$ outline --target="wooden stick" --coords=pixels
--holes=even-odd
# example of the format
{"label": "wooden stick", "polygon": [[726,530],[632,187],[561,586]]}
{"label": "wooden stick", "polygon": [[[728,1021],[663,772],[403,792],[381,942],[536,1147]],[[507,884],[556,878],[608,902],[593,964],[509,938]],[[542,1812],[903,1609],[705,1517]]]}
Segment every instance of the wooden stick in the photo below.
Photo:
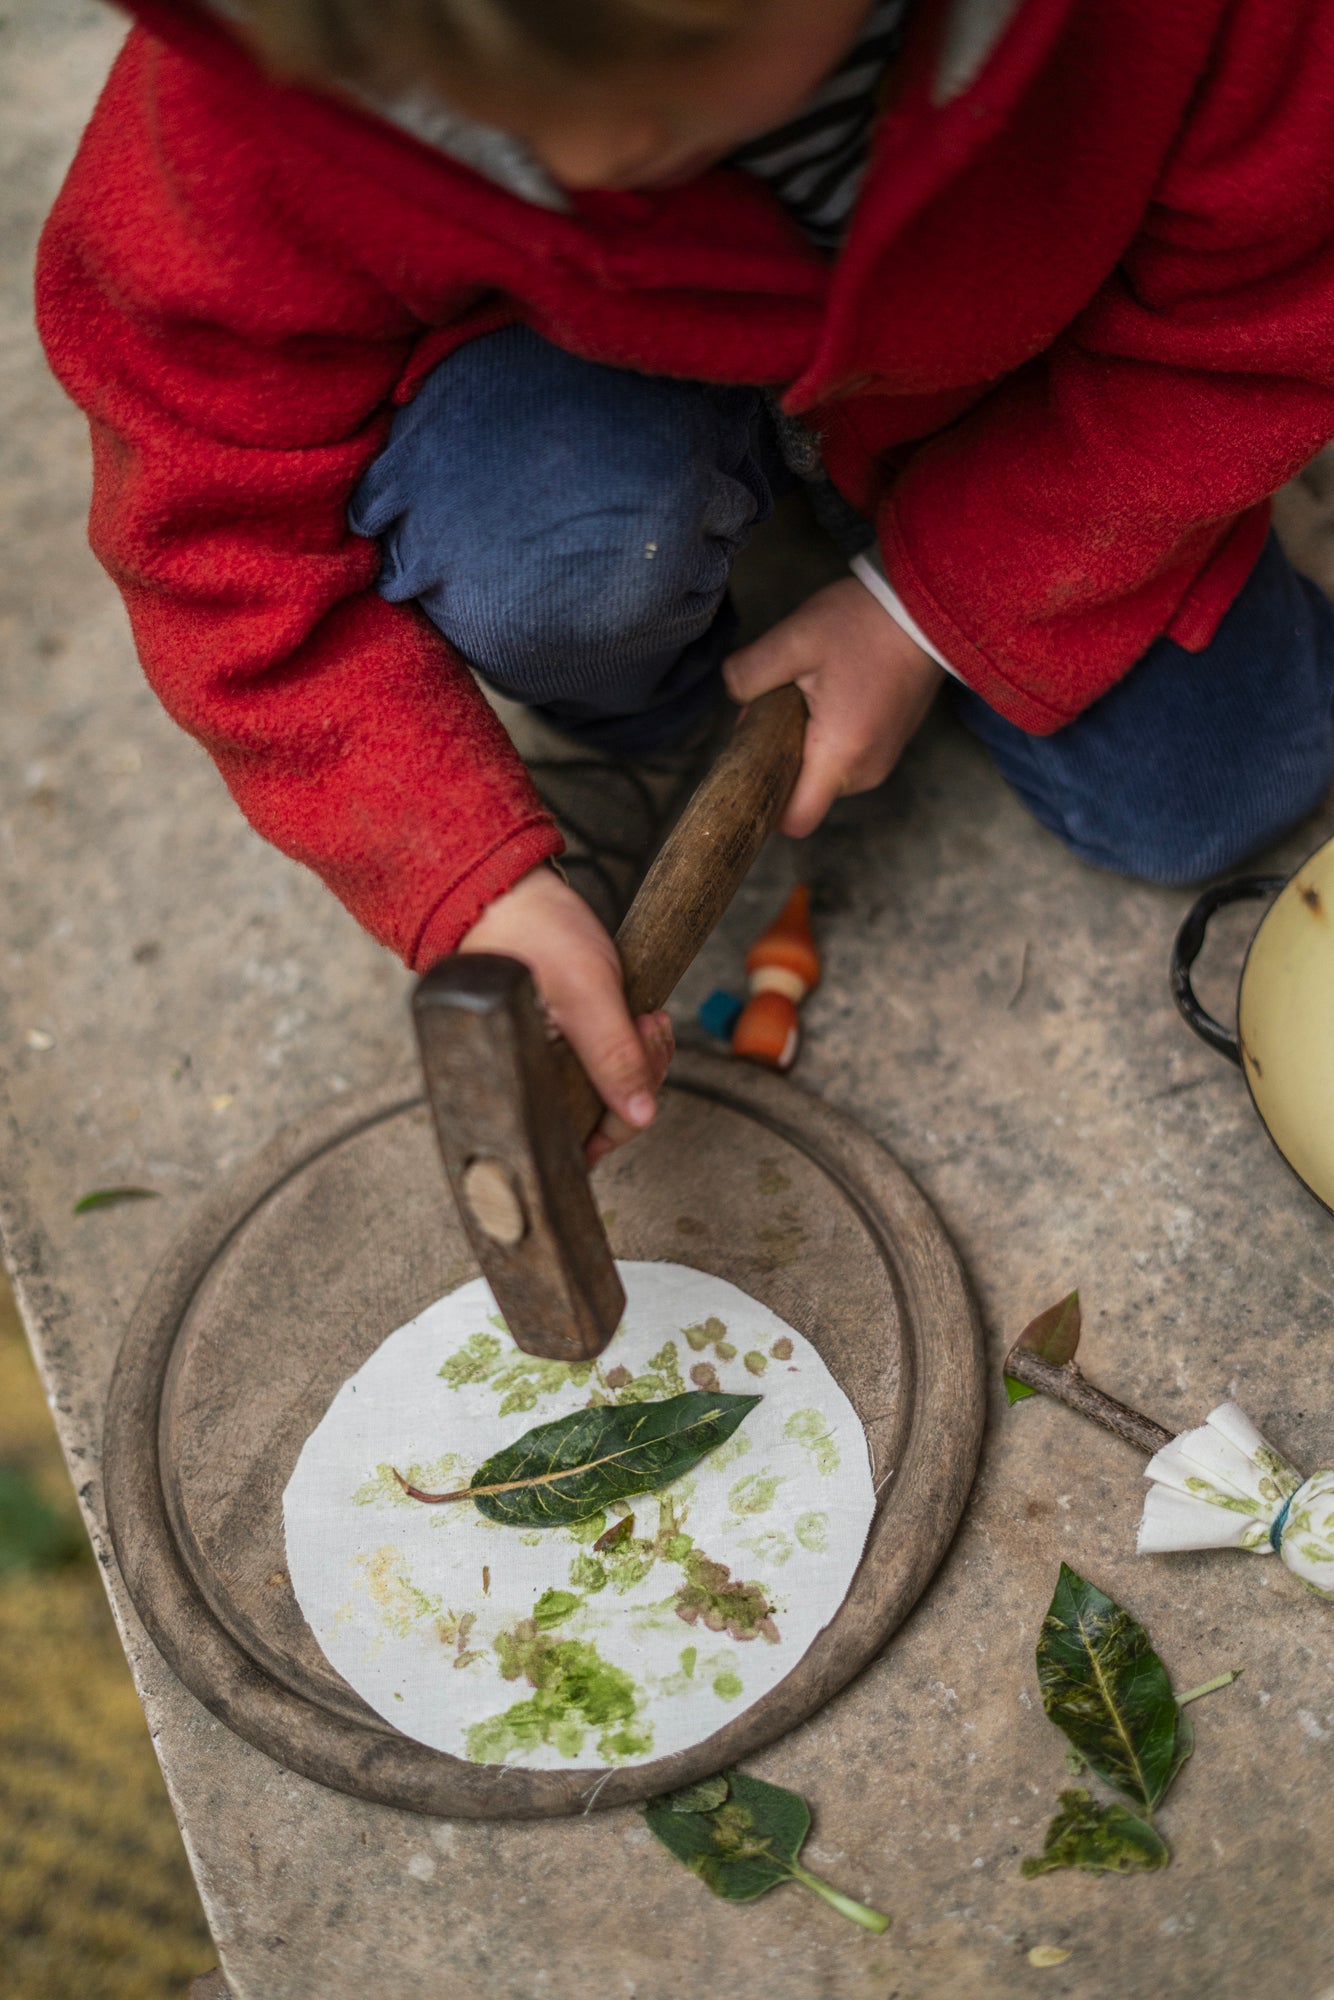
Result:
{"label": "wooden stick", "polygon": [[1111,1397],[1088,1382],[1073,1360],[1061,1366],[1048,1360],[1020,1344],[1010,1351],[1004,1366],[1004,1374],[1066,1405],[1150,1456],[1171,1442],[1175,1435],[1146,1416]]}

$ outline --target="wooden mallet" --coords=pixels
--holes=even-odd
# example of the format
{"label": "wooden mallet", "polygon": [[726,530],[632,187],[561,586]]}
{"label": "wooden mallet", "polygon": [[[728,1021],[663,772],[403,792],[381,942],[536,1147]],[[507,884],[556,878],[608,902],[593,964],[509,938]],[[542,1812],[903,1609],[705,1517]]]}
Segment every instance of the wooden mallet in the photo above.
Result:
{"label": "wooden mallet", "polygon": [[[624,1309],[624,1293],[587,1177],[582,1148],[603,1115],[603,1105],[568,1043],[549,1035],[527,967],[505,955],[453,955],[432,968],[417,984],[411,1004],[427,1090],[445,1169],[470,1243],[517,1345],[530,1354],[569,1362],[596,1357],[612,1338]],[[630,1013],[636,1017],[662,1007],[730,902],[790,795],[800,764],[807,712],[801,694],[790,685],[763,696],[748,708],[657,855],[617,935]]]}

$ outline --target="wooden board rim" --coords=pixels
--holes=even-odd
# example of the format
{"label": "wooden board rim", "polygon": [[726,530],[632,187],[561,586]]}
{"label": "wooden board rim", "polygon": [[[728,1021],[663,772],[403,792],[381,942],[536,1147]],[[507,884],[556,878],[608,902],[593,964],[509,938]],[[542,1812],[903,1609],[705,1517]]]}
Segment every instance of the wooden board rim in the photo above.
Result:
{"label": "wooden board rim", "polygon": [[[286,1129],[206,1199],[153,1274],[125,1336],[112,1380],[104,1431],[104,1483],[112,1542],[129,1594],[158,1649],[181,1680],[214,1715],[281,1765],[326,1785],[389,1805],[447,1818],[532,1818],[625,1804],[739,1761],[771,1743],[828,1701],[875,1657],[914,1605],[947,1551],[971,1487],[983,1431],[984,1379],[980,1324],[960,1263],[935,1213],[895,1159],[852,1119],[778,1076],[690,1050],[675,1062],[670,1086],[749,1114],[810,1157],[835,1181],[884,1250],[913,1329],[911,1408],[903,1457],[881,1499],[849,1597],[788,1676],[757,1703],[690,1750],[629,1768],[547,1772],[468,1763],[401,1736],[390,1725],[333,1713],[270,1678],[217,1620],[181,1557],[164,1504],[157,1443],[162,1388],[177,1333],[212,1263],[280,1184],[363,1129],[419,1107],[421,1095],[391,1088],[338,1100]],[[919,1532],[902,1531],[909,1515]]]}

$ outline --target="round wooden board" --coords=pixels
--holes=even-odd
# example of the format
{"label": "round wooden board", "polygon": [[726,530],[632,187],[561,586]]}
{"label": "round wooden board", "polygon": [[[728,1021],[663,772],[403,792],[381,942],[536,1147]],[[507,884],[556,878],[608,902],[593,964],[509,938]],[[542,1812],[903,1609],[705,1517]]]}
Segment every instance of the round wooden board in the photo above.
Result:
{"label": "round wooden board", "polygon": [[212,1197],[154,1275],[124,1341],[112,1385],[105,1430],[105,1481],[112,1536],[127,1586],[155,1642],[181,1679],[215,1715],[284,1765],[341,1790],[443,1817],[533,1817],[625,1803],[699,1778],[757,1751],[813,1713],[874,1657],[914,1604],[947,1550],[973,1479],[985,1401],[979,1328],[958,1260],[933,1211],[893,1159],[851,1120],[775,1076],[695,1052],[679,1055],[654,1128],[599,1168],[594,1185],[616,1255],[683,1262],[731,1281],[770,1307],[814,1343],[866,1425],[878,1489],[877,1510],[857,1574],[840,1611],[778,1687],[690,1751],[631,1768],[543,1771],[471,1764],[409,1740],[374,1713],[331,1667],[304,1621],[286,1576],[281,1498],[302,1446],[338,1390],[394,1329],[477,1272],[450,1201],[424,1102],[391,1093],[343,1100],[287,1131]]}

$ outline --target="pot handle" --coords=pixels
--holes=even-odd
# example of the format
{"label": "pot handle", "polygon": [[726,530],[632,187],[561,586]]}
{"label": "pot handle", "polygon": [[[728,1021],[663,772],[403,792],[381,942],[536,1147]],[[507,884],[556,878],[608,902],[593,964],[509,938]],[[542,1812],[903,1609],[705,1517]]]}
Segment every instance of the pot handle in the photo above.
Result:
{"label": "pot handle", "polygon": [[1180,926],[1173,948],[1170,966],[1171,991],[1182,1017],[1202,1040],[1241,1068],[1241,1055],[1238,1038],[1205,1010],[1196,997],[1191,980],[1191,970],[1203,946],[1209,921],[1218,909],[1241,900],[1259,899],[1274,895],[1286,885],[1288,877],[1277,875],[1260,875],[1236,878],[1203,891]]}

